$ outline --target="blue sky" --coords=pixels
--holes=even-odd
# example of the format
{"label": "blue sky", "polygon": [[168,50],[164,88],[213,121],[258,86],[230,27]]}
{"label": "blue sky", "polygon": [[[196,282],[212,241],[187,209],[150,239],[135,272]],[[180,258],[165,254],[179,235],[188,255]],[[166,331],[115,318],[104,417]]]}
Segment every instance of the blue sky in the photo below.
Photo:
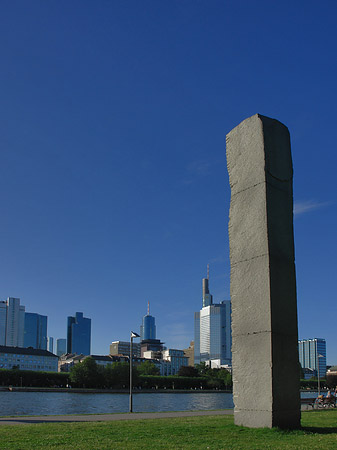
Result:
{"label": "blue sky", "polygon": [[206,274],[206,264],[210,263],[210,288],[216,302],[229,298],[229,256],[227,227],[230,196],[225,155],[225,135],[242,120],[258,112],[286,123],[291,135],[294,169],[295,241],[300,338],[322,337],[327,340],[328,363],[337,365],[336,238],[337,221],[336,176],[337,109],[336,94],[336,26],[337,4],[333,1],[212,1],[185,0],[17,1],[1,1],[0,10],[1,105],[0,112],[0,188],[1,222],[0,298],[19,296],[27,311],[48,315],[48,333],[55,338],[66,337],[66,317],[80,311],[92,319],[92,353],[107,354],[112,340],[127,340],[131,329],[137,331],[150,300],[152,314],[156,317],[157,337],[171,347],[185,348],[193,338],[193,312],[201,308],[201,280]]}

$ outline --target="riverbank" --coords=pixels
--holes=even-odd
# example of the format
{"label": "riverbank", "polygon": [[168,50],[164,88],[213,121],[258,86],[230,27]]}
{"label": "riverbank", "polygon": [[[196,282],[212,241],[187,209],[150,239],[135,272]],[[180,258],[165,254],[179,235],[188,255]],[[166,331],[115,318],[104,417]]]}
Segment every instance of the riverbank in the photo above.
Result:
{"label": "riverbank", "polygon": [[25,424],[27,425],[37,423],[56,423],[63,422],[67,423],[82,422],[105,422],[125,420],[140,420],[174,418],[185,417],[206,416],[229,415],[233,415],[233,409],[225,409],[227,410],[209,411],[187,411],[165,412],[132,413],[99,414],[76,415],[48,416],[30,416],[8,417],[0,417],[0,426],[9,425],[18,425]]}
{"label": "riverbank", "polygon": [[183,450],[232,448],[245,450],[249,448],[250,450],[263,448],[276,450],[281,449],[335,449],[337,440],[337,410],[307,412],[302,414],[302,429],[290,431],[274,429],[252,429],[234,426],[232,415],[223,415],[219,416],[211,413],[198,417],[181,417],[169,418],[162,416],[156,419],[140,420],[119,420],[110,422],[82,423],[40,423],[19,425],[15,426],[15,432],[12,425],[4,425],[0,427],[1,450],[16,450],[20,448],[27,450],[68,450],[76,448],[76,450],[90,450],[94,449],[107,450],[134,450],[178,449]]}
{"label": "riverbank", "polygon": [[[84,394],[82,393],[95,394],[129,394],[129,389],[97,389],[75,388],[61,388],[57,387],[51,388],[24,387],[12,386],[0,386],[0,391],[21,392],[42,392],[73,393],[77,393]],[[166,394],[178,393],[176,394],[182,393],[184,394],[189,393],[193,394],[198,393],[232,393],[232,390],[205,390],[197,389],[199,390],[191,389],[188,390],[180,389],[134,389],[132,394],[143,393],[168,393]]]}
{"label": "riverbank", "polygon": [[[0,391],[23,392],[42,392],[75,393],[104,394],[129,394],[129,389],[98,389],[76,388],[69,388],[53,387],[49,388],[45,387],[37,388],[39,387],[30,387],[8,386],[0,386]],[[192,394],[199,393],[203,394],[208,393],[232,393],[232,390],[224,390],[180,389],[134,389],[133,392],[134,394],[141,393],[166,393],[170,394],[175,393],[190,393]],[[301,389],[300,392],[303,393],[317,393],[317,390],[307,389]],[[321,392],[325,393],[327,390],[322,389]]]}

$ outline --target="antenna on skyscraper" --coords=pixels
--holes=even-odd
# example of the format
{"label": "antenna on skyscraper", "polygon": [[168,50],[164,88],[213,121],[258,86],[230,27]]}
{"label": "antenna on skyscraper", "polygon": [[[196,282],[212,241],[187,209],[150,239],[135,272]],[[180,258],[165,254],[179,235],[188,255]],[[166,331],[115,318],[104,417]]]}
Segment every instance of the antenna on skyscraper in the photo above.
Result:
{"label": "antenna on skyscraper", "polygon": [[148,300],[148,303],[147,314],[150,315],[150,303]]}
{"label": "antenna on skyscraper", "polygon": [[209,282],[209,264],[207,264],[207,278]]}

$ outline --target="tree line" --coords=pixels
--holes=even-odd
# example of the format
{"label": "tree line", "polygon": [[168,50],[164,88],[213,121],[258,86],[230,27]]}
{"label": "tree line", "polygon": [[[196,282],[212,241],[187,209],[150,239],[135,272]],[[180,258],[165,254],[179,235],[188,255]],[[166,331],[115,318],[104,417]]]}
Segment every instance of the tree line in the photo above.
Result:
{"label": "tree line", "polygon": [[[76,388],[119,389],[129,389],[129,362],[116,362],[105,367],[98,365],[93,358],[87,357],[84,361],[73,366],[70,372],[45,372],[21,370],[17,368],[11,369],[0,369],[0,385],[4,386],[41,387],[66,387],[70,385]],[[145,361],[139,365],[135,365],[133,369],[133,384],[134,388],[154,389],[231,389],[232,385],[231,374],[225,369],[211,369],[203,363],[195,367],[187,366],[182,366],[176,376],[160,376],[158,367],[150,361]],[[337,385],[337,375],[327,375],[325,379],[320,380],[321,388],[328,387],[334,389]],[[302,378],[300,382],[301,389],[317,389],[317,378],[306,380]]]}
{"label": "tree line", "polygon": [[[160,376],[158,367],[150,361],[146,361],[133,367],[133,387],[137,388],[156,389],[231,389],[231,374],[225,369],[212,369],[202,364],[196,367],[186,366],[181,367],[176,376]],[[129,388],[129,362],[116,362],[105,367],[98,365],[92,358],[88,357],[84,361],[73,366],[70,372],[70,382],[73,387],[95,388],[122,389]]]}
{"label": "tree line", "polygon": [[[4,386],[41,387],[65,387],[70,386],[74,388],[113,389],[129,389],[129,362],[115,362],[111,365],[103,366],[97,364],[93,358],[89,357],[82,362],[75,364],[71,369],[69,373],[65,372],[49,372],[27,371],[16,368],[12,369],[0,369],[0,385]],[[177,375],[173,376],[160,376],[158,367],[150,361],[146,361],[138,365],[134,365],[133,370],[133,388],[138,389],[231,389],[232,382],[230,373],[224,369],[212,369],[203,364],[194,367],[188,366],[181,367]]]}

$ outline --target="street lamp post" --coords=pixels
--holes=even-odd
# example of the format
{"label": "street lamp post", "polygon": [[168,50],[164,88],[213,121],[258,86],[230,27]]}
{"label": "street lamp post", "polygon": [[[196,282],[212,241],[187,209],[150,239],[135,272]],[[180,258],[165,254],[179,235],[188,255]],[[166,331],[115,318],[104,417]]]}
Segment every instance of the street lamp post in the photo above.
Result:
{"label": "street lamp post", "polygon": [[130,356],[129,360],[130,370],[130,386],[129,405],[129,412],[131,413],[133,412],[132,395],[132,376],[133,356],[133,338],[141,337],[136,333],[131,331],[130,342]]}

